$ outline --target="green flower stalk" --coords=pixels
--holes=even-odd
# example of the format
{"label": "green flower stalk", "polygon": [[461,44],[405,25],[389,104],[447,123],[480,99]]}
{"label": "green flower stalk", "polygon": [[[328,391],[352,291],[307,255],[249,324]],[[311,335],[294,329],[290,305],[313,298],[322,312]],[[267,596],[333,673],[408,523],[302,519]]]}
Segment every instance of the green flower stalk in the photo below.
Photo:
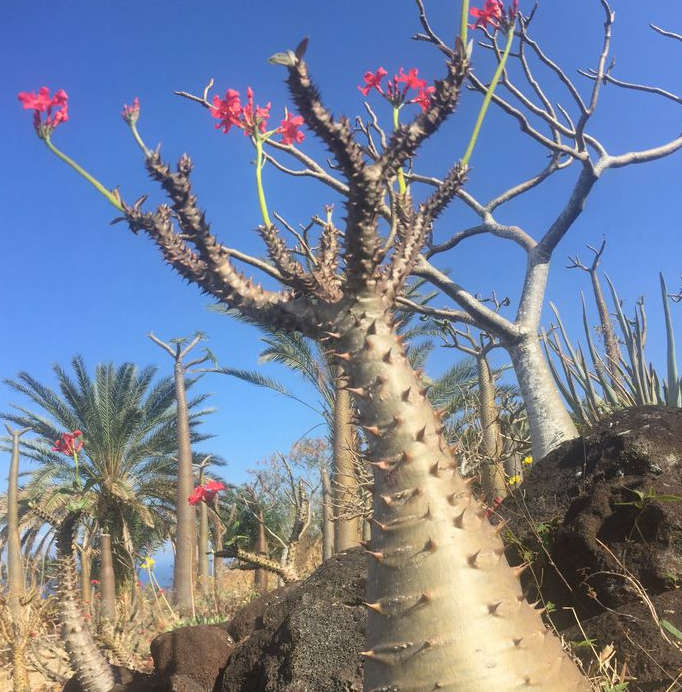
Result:
{"label": "green flower stalk", "polygon": [[468,165],[481,129],[482,124],[489,106],[491,99],[503,72],[510,52],[514,36],[514,29],[515,23],[511,22],[508,27],[507,32],[506,43],[503,54],[487,90],[466,150],[461,162],[464,167]]}
{"label": "green flower stalk", "polygon": [[132,134],[136,142],[147,158],[152,154],[143,141],[137,129],[137,123],[140,113],[140,107],[139,98],[135,97],[131,106],[124,104],[121,115],[123,119],[129,126]]}

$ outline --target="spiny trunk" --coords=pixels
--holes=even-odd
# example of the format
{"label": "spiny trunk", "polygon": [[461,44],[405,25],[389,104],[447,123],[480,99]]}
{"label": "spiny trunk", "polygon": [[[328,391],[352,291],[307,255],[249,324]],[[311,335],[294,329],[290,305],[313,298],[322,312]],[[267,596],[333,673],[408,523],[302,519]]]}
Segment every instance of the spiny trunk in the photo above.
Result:
{"label": "spiny trunk", "polygon": [[618,382],[617,370],[621,357],[617,338],[614,330],[613,325],[603,294],[597,271],[590,272],[595,299],[599,315],[607,361],[608,366],[611,379],[614,384]]}
{"label": "spiny trunk", "polygon": [[517,342],[504,344],[510,355],[528,414],[528,419],[531,430],[533,458],[538,462],[565,440],[573,439],[579,436],[575,425],[562,401],[555,385],[541,349],[537,335],[526,335]]}
{"label": "spiny trunk", "polygon": [[320,473],[321,473],[322,495],[322,530],[323,552],[323,560],[329,559],[334,553],[334,526],[332,502],[332,490],[328,472],[326,468],[322,467]]}
{"label": "spiny trunk", "polygon": [[[256,553],[267,560],[267,550],[268,552],[267,539],[265,534],[264,519],[263,512],[259,508],[258,515],[258,532],[256,546]],[[266,567],[258,567],[254,573],[254,590],[260,593],[267,591],[267,575],[270,570]]]}
{"label": "spiny trunk", "polygon": [[334,457],[334,500],[336,517],[334,523],[334,546],[336,552],[340,552],[360,544],[359,525],[359,518],[345,518],[344,515],[349,513],[359,500],[355,473],[353,452],[354,446],[351,418],[351,402],[349,392],[344,388],[345,384],[343,376],[339,370],[335,379],[334,425],[333,433]]}
{"label": "spiny trunk", "polygon": [[100,556],[100,579],[101,601],[101,620],[110,624],[115,622],[116,616],[115,577],[110,534],[106,533],[101,533]]}
{"label": "spiny trunk", "polygon": [[192,568],[194,547],[195,509],[189,504],[188,499],[192,492],[192,455],[190,443],[190,433],[185,384],[185,369],[180,361],[175,363],[174,372],[177,412],[178,475],[176,493],[176,511],[177,515],[176,540],[176,550],[174,566],[174,590],[178,609],[182,617],[190,617],[193,611]]}
{"label": "spiny trunk", "polygon": [[58,606],[62,632],[62,640],[79,683],[84,692],[109,692],[115,685],[114,675],[111,668],[99,650],[83,618],[81,604],[78,598],[78,583],[73,545],[79,513],[71,513],[66,518],[58,530],[57,539]]}
{"label": "spiny trunk", "polygon": [[518,577],[520,570],[508,567],[499,531],[486,520],[484,507],[472,495],[468,484],[458,475],[454,461],[441,432],[441,424],[426,398],[422,382],[409,365],[401,345],[388,320],[386,305],[375,295],[360,295],[349,318],[336,326],[342,335],[335,343],[336,352],[353,356],[344,359],[350,382],[358,397],[361,421],[371,441],[370,456],[375,474],[375,499],[367,590],[369,614],[363,688],[367,691],[391,690],[421,692],[439,689],[461,692],[486,692],[526,687],[553,692],[589,689],[588,684],[562,650],[560,643],[544,626],[540,614],[524,600]]}
{"label": "spiny trunk", "polygon": [[479,410],[482,433],[482,450],[485,458],[481,470],[481,479],[485,502],[492,507],[497,499],[503,500],[508,493],[505,478],[504,466],[501,460],[502,446],[502,439],[499,421],[499,413],[495,400],[495,380],[485,354],[481,353],[477,358],[477,363],[479,387]]}

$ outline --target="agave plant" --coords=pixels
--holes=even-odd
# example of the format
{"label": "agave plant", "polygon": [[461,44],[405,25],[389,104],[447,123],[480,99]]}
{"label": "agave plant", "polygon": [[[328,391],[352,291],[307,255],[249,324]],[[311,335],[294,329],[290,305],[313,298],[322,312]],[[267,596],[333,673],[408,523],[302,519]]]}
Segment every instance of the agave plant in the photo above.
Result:
{"label": "agave plant", "polygon": [[[599,354],[592,337],[584,297],[581,293],[583,325],[591,366],[582,348],[573,346],[555,304],[549,303],[556,318],[561,341],[554,330],[542,335],[551,371],[557,384],[576,417],[584,424],[592,425],[612,410],[633,406],[656,405],[682,407],[682,380],[678,375],[675,351],[675,340],[669,305],[669,297],[663,275],[659,274],[665,320],[667,349],[667,377],[662,380],[651,362],[647,363],[645,351],[648,324],[643,297],[637,302],[633,317],[628,319],[623,312],[621,300],[611,280],[606,275],[618,324],[627,355],[620,354],[620,360],[615,363]],[[550,354],[556,355],[559,367],[555,363]]]}

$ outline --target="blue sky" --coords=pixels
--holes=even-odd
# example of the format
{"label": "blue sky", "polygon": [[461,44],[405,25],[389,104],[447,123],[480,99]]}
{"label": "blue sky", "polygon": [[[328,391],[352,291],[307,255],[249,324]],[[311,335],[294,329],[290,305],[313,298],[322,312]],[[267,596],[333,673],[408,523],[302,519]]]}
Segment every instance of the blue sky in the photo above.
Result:
{"label": "blue sky", "polygon": [[[429,82],[443,74],[440,56],[431,46],[409,40],[420,29],[414,2],[347,0],[337,3],[304,0],[260,4],[174,1],[37,2],[4,4],[0,58],[6,68],[0,98],[4,171],[2,236],[6,259],[0,277],[0,326],[3,336],[1,377],[13,377],[21,370],[52,384],[51,364],[67,365],[74,354],[82,353],[88,363],[134,361],[170,373],[170,358],[144,336],[150,329],[163,339],[202,330],[222,365],[255,368],[260,347],[258,330],[207,310],[210,301],[164,266],[148,238],[131,234],[124,225],[108,226],[115,213],[105,200],[52,155],[32,132],[31,114],[20,109],[16,92],[64,88],[70,97],[70,120],[53,135],[55,143],[109,187],[119,186],[127,201],[149,193],[148,208],[163,197],[145,174],[139,152],[119,115],[123,103],[138,95],[143,105],[139,128],[150,147],[161,141],[163,156],[173,162],[186,150],[195,161],[194,186],[216,234],[228,244],[256,255],[263,253],[253,229],[259,222],[249,144],[239,131],[221,135],[205,110],[172,94],[176,88],[199,92],[212,76],[218,93],[252,86],[258,102],[272,101],[273,118],[289,103],[281,69],[267,63],[267,57],[311,36],[306,59],[330,109],[353,116],[363,110],[357,87],[364,72],[382,65],[391,72],[415,66]],[[603,266],[617,284],[629,313],[638,296],[646,295],[650,321],[649,356],[663,369],[665,347],[657,274],[662,270],[671,290],[679,288],[682,153],[665,160],[607,173],[590,196],[585,211],[556,251],[547,294],[559,307],[572,334],[581,334],[578,289],[590,290],[586,274],[563,270],[568,253],[588,258],[584,244],[608,240]],[[212,375],[200,385],[218,409],[205,428],[218,436],[204,447],[230,460],[224,476],[240,482],[246,468],[275,450],[284,450],[318,420],[312,412],[283,398],[229,378]],[[682,31],[682,4],[615,1],[614,51],[617,77],[633,81],[649,81],[679,94],[682,45],[651,32],[649,21],[674,31]],[[678,136],[682,122],[680,106],[646,94],[627,92],[605,87],[593,131],[613,153],[653,146]],[[598,0],[546,1],[541,5],[532,31],[587,95],[588,83],[576,75],[576,68],[596,65],[603,19]],[[545,152],[524,138],[511,120],[492,109],[474,154],[468,190],[484,199],[543,167]],[[440,261],[469,290],[518,297],[524,265],[522,253],[500,240],[476,237]],[[544,186],[500,211],[500,221],[518,224],[537,238],[561,209],[578,171],[572,167]],[[304,223],[330,201],[339,202],[329,190],[310,181],[291,180],[269,168],[264,173],[269,204],[294,224]],[[480,96],[466,92],[458,112],[425,148],[418,171],[439,176],[461,155],[480,103]],[[459,2],[426,1],[434,28],[447,40],[457,32]],[[474,221],[461,204],[454,204],[436,230],[439,239]],[[491,75],[489,56],[476,47],[473,63],[483,77]],[[283,378],[305,396],[315,396],[272,364],[263,371]],[[449,364],[454,352],[439,351],[432,360],[433,374]],[[0,412],[21,399],[0,385]],[[301,148],[323,160],[325,154],[309,133]],[[387,125],[390,112],[374,98],[379,115]],[[552,85],[547,92],[567,105],[566,95]],[[681,326],[680,306],[673,306],[673,320]],[[0,459],[0,476],[5,477],[8,459]]]}

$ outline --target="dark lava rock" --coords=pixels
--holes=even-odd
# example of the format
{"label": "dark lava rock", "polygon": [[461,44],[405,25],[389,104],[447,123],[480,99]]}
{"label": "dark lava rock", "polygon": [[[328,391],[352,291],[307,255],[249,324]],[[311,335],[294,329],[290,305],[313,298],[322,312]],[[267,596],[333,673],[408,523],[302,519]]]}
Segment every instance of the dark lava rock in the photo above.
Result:
{"label": "dark lava rock", "polygon": [[[608,611],[582,622],[582,632],[577,625],[561,633],[570,642],[584,642],[586,636],[594,641],[593,645],[597,653],[615,641],[615,667],[620,670],[624,662],[627,666],[626,671],[634,679],[629,681],[627,692],[662,692],[666,690],[677,692],[682,689],[682,653],[678,647],[680,641],[671,633],[659,627],[649,606],[641,602],[632,602],[612,611]],[[654,596],[650,599],[658,618],[671,624],[682,631],[682,590],[673,590]],[[596,659],[590,648],[582,644],[573,650],[583,661],[586,668]]]}
{"label": "dark lava rock", "polygon": [[[534,563],[533,575],[526,574],[524,583],[533,601],[540,581],[544,598],[559,606],[575,607],[580,618],[587,618],[638,599],[638,591],[631,578],[637,579],[650,595],[660,594],[682,582],[682,409],[644,407],[620,411],[588,431],[584,437],[564,443],[533,468],[526,480],[497,510],[508,521],[513,543],[507,551],[511,564],[529,560]],[[558,626],[569,626],[573,617],[569,612],[558,610],[553,618]]]}
{"label": "dark lava rock", "polygon": [[364,598],[367,564],[362,549],[353,549],[332,557],[307,579],[262,596],[245,607],[227,627],[235,638],[246,637],[236,645],[223,676],[222,692],[350,692],[362,690],[362,662],[358,654],[365,646],[366,612],[361,603]]}
{"label": "dark lava rock", "polygon": [[191,626],[160,634],[151,643],[150,648],[156,671],[161,680],[167,681],[167,690],[174,692],[211,692],[215,689],[221,672],[226,665],[234,645],[233,640],[224,627],[212,625]]}

